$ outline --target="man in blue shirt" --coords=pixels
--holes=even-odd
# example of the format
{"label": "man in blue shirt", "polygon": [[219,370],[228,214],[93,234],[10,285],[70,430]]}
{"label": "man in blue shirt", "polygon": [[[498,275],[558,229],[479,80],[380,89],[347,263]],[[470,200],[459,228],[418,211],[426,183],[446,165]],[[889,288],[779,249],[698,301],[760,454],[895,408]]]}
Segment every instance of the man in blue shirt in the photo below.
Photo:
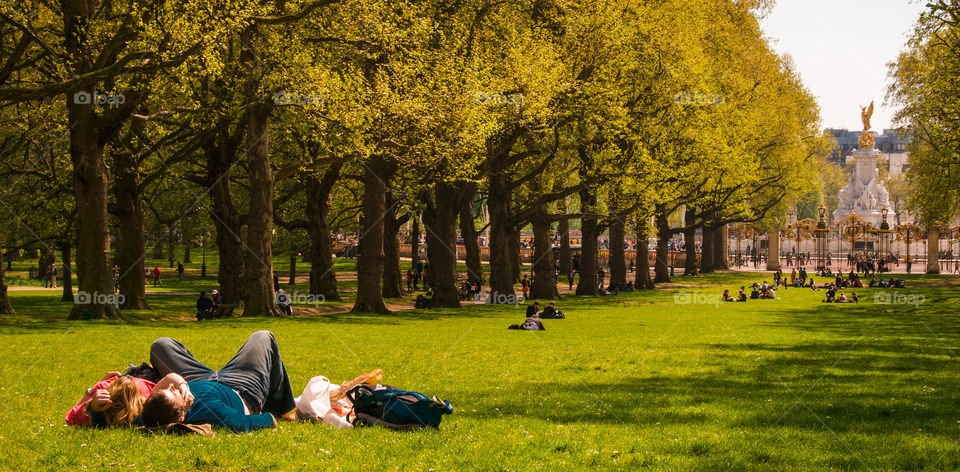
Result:
{"label": "man in blue shirt", "polygon": [[160,338],[151,345],[151,363],[164,377],[157,385],[144,405],[142,416],[143,424],[147,426],[163,425],[172,423],[209,424],[239,432],[247,432],[275,425],[277,419],[295,408],[294,398],[287,373],[280,357],[278,344],[273,334],[267,331],[258,331],[250,336],[234,357],[220,371],[215,371],[196,360],[183,344],[170,338]]}

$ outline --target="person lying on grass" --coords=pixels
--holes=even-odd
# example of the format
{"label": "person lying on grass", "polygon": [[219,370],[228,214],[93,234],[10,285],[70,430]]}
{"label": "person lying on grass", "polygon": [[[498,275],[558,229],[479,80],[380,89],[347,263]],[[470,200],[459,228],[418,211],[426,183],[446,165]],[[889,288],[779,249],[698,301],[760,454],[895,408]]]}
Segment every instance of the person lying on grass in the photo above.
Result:
{"label": "person lying on grass", "polygon": [[160,338],[151,345],[151,363],[164,377],[154,388],[150,396],[143,405],[142,424],[149,427],[176,423],[197,424],[209,424],[236,432],[246,432],[276,426],[276,418],[295,419],[293,411],[296,406],[288,375],[280,357],[278,344],[273,334],[267,331],[257,331],[251,335],[233,358],[220,371],[215,371],[196,360],[183,344],[170,338]]}
{"label": "person lying on grass", "polygon": [[123,375],[118,372],[110,372],[88,390],[84,397],[64,416],[67,424],[77,426],[94,426],[91,417],[97,417],[98,426],[114,426],[118,427],[129,426],[134,422],[141,413],[143,404],[155,386],[155,383],[149,380],[129,375]]}

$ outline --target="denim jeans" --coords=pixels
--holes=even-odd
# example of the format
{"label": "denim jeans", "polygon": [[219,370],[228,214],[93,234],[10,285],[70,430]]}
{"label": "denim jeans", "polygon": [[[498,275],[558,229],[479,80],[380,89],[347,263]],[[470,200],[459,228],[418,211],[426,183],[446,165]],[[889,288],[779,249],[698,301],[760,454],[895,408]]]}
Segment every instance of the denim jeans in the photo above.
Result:
{"label": "denim jeans", "polygon": [[189,382],[196,381],[214,381],[227,386],[239,393],[253,414],[268,412],[278,417],[292,410],[295,406],[294,397],[287,373],[280,356],[277,341],[270,331],[257,331],[250,336],[232,359],[220,371],[214,371],[196,359],[183,344],[171,338],[160,338],[153,342],[150,354],[151,364],[164,376],[170,373],[177,373]]}

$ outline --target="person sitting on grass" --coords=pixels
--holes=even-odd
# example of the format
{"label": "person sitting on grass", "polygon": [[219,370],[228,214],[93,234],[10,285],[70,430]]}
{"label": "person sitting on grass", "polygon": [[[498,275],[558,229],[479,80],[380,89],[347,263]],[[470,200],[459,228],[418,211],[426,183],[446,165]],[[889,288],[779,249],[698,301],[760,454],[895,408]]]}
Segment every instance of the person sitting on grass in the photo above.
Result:
{"label": "person sitting on grass", "polygon": [[461,301],[463,300],[467,300],[471,297],[473,293],[471,284],[469,280],[465,280],[461,286],[459,297]]}
{"label": "person sitting on grass", "polygon": [[837,296],[836,302],[839,303],[847,303],[847,298],[842,291],[838,297]]}
{"label": "person sitting on grass", "polygon": [[725,289],[722,296],[722,301],[725,302],[733,302],[735,301],[730,294],[730,293],[729,289]]}
{"label": "person sitting on grass", "polygon": [[859,303],[859,300],[856,294],[857,293],[851,292],[851,296],[848,301],[848,303]]}
{"label": "person sitting on grass", "polygon": [[282,288],[277,291],[276,296],[276,301],[279,309],[287,316],[293,316],[292,305],[290,298]]}
{"label": "person sitting on grass", "polygon": [[741,286],[740,290],[738,295],[737,302],[746,302],[748,298],[745,292],[745,286]]}
{"label": "person sitting on grass", "polygon": [[526,312],[526,317],[529,318],[538,315],[539,311],[539,303],[535,301],[527,307]]}
{"label": "person sitting on grass", "polygon": [[196,310],[197,308],[196,316],[199,321],[206,318],[210,318],[215,307],[215,304],[213,300],[207,296],[205,291],[201,291],[198,299],[196,303]]}
{"label": "person sitting on grass", "polygon": [[556,310],[554,302],[551,301],[546,305],[542,311],[538,316],[542,319],[565,319],[563,312]]}
{"label": "person sitting on grass", "polygon": [[756,284],[754,284],[750,297],[750,299],[760,299],[760,292]]}
{"label": "person sitting on grass", "polygon": [[835,286],[831,285],[827,285],[826,297],[824,301],[824,302],[829,303],[831,303],[835,301],[836,290]]}
{"label": "person sitting on grass", "polygon": [[811,290],[811,291],[815,291],[818,290],[818,289],[815,282],[813,278],[810,278],[809,282],[809,286]]}
{"label": "person sitting on grass", "polygon": [[286,370],[280,356],[278,344],[273,334],[267,331],[257,331],[250,336],[232,359],[220,371],[215,371],[196,360],[183,344],[171,338],[160,338],[151,345],[151,363],[164,377],[155,387],[143,406],[142,423],[146,426],[161,426],[175,423],[204,424],[226,428],[234,432],[247,432],[275,426],[277,418],[294,419],[295,400]]}
{"label": "person sitting on grass", "polygon": [[214,289],[211,293],[211,297],[213,301],[215,310],[217,308],[224,303],[224,300],[222,294],[216,289]]}

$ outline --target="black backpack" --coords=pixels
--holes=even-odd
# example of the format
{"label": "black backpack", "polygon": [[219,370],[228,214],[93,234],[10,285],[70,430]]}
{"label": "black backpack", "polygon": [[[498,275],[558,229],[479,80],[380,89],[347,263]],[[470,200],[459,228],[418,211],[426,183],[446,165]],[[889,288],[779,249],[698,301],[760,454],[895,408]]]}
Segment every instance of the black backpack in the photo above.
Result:
{"label": "black backpack", "polygon": [[353,409],[355,416],[353,423],[355,427],[381,426],[391,429],[405,431],[423,429],[427,427],[438,428],[444,414],[452,414],[454,410],[449,401],[439,399],[435,396],[431,398],[421,393],[397,389],[387,386],[378,390],[369,385],[361,384],[348,391],[346,395],[353,404]]}

